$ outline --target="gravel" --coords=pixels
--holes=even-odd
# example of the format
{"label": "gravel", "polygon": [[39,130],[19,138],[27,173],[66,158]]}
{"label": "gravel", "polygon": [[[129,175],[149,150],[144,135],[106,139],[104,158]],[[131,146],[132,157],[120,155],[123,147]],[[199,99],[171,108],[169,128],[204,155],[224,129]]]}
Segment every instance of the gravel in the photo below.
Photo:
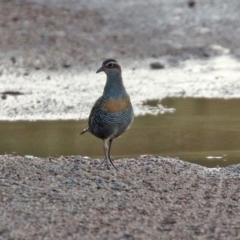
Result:
{"label": "gravel", "polygon": [[240,235],[240,183],[240,164],[220,169],[210,169],[197,165],[188,163],[180,160],[147,155],[132,159],[114,160],[120,171],[102,169],[96,170],[100,160],[77,156],[54,158],[49,157],[44,159],[29,156],[25,157],[6,155],[0,157],[0,183],[1,187],[0,224],[0,239],[239,239]]}

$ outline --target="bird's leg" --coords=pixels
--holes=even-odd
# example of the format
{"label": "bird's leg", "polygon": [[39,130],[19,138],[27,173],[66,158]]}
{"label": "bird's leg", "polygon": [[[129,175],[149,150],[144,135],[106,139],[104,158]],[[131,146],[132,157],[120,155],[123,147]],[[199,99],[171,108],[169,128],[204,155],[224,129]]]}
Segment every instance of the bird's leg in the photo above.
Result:
{"label": "bird's leg", "polygon": [[106,160],[107,162],[107,150],[108,148],[106,140],[103,140],[103,146],[105,157],[105,158],[100,164],[97,168],[98,170],[103,164],[103,162],[104,164]]}
{"label": "bird's leg", "polygon": [[108,139],[104,139],[104,149],[106,160],[107,165],[107,169],[110,169],[109,160],[110,160],[109,157],[108,153],[109,151],[109,147],[107,143],[108,141]]}
{"label": "bird's leg", "polygon": [[119,169],[114,165],[110,155],[110,152],[113,139],[110,139],[109,142],[108,150],[108,154],[109,160],[113,167],[117,170]]}
{"label": "bird's leg", "polygon": [[106,160],[107,165],[107,169],[110,169],[109,161],[108,154],[108,150],[109,148],[107,144],[108,139],[104,139],[103,142],[103,147],[105,155],[105,158],[99,166],[98,169],[102,166],[102,165]]}

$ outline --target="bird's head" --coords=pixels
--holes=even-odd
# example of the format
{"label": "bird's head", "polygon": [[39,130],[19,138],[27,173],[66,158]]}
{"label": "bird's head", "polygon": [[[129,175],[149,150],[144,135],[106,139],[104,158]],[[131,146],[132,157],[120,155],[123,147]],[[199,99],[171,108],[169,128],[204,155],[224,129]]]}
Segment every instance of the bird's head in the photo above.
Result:
{"label": "bird's head", "polygon": [[102,72],[102,71],[106,73],[107,75],[116,74],[121,74],[121,68],[118,62],[114,59],[105,59],[107,60],[103,61],[102,66],[98,69],[96,73]]}

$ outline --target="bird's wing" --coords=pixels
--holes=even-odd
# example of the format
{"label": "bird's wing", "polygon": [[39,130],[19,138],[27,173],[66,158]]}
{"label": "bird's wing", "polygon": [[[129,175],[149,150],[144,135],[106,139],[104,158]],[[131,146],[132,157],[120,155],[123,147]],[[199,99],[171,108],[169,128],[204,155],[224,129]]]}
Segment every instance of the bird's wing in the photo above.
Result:
{"label": "bird's wing", "polygon": [[90,122],[91,124],[92,120],[97,114],[96,114],[99,109],[100,109],[103,102],[103,100],[102,95],[95,103],[92,108],[89,116],[89,125],[91,125]]}
{"label": "bird's wing", "polygon": [[[96,110],[97,112],[98,110],[101,106],[102,102],[102,97],[100,97],[95,103],[91,110],[89,117],[89,121],[88,119],[89,125],[91,125],[91,122],[93,118],[96,114]],[[81,135],[87,132],[89,132],[89,126],[84,129],[83,130],[80,134]]]}

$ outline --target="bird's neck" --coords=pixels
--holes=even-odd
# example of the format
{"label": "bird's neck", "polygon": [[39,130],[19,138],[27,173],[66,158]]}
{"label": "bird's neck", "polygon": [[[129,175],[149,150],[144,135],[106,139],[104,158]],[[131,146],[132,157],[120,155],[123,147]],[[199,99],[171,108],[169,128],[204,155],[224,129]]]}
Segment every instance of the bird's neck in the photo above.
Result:
{"label": "bird's neck", "polygon": [[127,93],[123,84],[123,82],[121,74],[116,74],[112,75],[108,75],[107,77],[107,80],[104,89],[103,96],[107,98],[119,98],[126,97],[127,95]]}

